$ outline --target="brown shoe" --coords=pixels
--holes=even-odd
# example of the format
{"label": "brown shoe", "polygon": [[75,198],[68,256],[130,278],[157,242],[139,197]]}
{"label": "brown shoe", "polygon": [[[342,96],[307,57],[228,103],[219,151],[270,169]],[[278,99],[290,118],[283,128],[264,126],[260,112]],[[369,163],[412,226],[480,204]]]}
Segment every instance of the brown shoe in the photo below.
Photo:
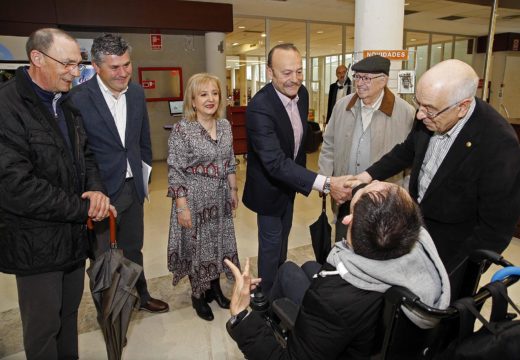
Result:
{"label": "brown shoe", "polygon": [[141,305],[139,309],[140,310],[144,310],[153,313],[161,313],[168,312],[169,310],[169,305],[165,302],[158,299],[150,298],[147,303]]}

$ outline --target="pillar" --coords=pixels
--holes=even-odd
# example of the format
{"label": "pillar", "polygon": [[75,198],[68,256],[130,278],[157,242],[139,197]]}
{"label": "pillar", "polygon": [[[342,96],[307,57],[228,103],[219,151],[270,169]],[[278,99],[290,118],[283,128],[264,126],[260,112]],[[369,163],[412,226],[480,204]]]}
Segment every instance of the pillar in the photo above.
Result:
{"label": "pillar", "polygon": [[[354,63],[362,59],[364,50],[403,50],[404,7],[404,0],[356,0],[355,7],[355,22]],[[391,61],[390,77],[388,87],[396,93],[397,87],[397,71],[401,70],[402,65],[401,61]]]}
{"label": "pillar", "polygon": [[225,44],[225,33],[217,32],[207,32],[205,35],[206,68],[206,71],[218,77],[222,84],[222,101],[226,101],[227,97],[226,84],[226,67]]}

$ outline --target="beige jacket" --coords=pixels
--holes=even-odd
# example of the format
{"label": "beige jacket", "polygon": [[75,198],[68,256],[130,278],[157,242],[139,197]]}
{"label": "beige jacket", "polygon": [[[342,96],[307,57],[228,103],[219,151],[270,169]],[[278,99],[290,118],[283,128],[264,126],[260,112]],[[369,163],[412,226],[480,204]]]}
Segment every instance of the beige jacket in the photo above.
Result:
{"label": "beige jacket", "polygon": [[[352,144],[356,117],[356,113],[359,109],[358,102],[362,100],[355,94],[350,94],[339,101],[335,106],[325,132],[318,163],[319,167],[319,173],[328,176],[339,176],[347,174],[348,166],[348,161]],[[413,107],[401,98],[396,96],[385,86],[382,102],[378,110],[374,112],[371,124],[371,164],[377,161],[397,144],[403,142],[410,131],[415,117],[415,111]],[[403,176],[399,175],[388,180],[395,182],[402,180]]]}

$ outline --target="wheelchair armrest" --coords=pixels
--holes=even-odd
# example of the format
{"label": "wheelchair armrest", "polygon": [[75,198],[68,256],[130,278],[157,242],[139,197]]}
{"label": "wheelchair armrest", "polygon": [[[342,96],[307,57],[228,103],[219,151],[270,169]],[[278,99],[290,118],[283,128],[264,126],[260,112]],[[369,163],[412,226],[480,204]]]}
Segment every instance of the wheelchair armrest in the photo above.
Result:
{"label": "wheelchair armrest", "polygon": [[510,262],[503,258],[503,256],[493,251],[489,250],[480,249],[476,249],[471,252],[470,257],[471,260],[476,263],[480,263],[485,260],[494,264],[503,266],[504,267],[513,265]]}
{"label": "wheelchair armrest", "polygon": [[299,310],[299,306],[288,298],[281,298],[275,300],[272,304],[272,310],[279,319],[282,327],[286,330],[293,330],[295,323]]}

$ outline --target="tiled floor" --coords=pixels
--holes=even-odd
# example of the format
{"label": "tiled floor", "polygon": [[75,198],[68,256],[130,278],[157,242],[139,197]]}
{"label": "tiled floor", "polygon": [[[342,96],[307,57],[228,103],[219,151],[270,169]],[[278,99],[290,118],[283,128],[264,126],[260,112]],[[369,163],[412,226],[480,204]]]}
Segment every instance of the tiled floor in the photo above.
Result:
{"label": "tiled floor", "polygon": [[[182,283],[175,289],[171,288],[169,273],[166,267],[166,250],[171,202],[166,196],[167,179],[165,162],[155,162],[154,166],[150,200],[145,206],[145,245],[143,250],[146,276],[149,280],[152,296],[160,297],[168,301],[172,309],[169,313],[154,315],[136,313],[130,327],[128,335],[128,344],[124,351],[124,359],[188,359],[192,360],[219,359],[243,359],[242,355],[226,332],[224,326],[229,316],[228,311],[211,304],[215,317],[214,321],[210,322],[203,321],[196,316],[189,302],[189,290],[186,282]],[[16,284],[13,276],[0,274],[0,358],[12,360],[25,359],[21,346],[21,330],[18,319]],[[300,263],[312,257],[309,246],[308,226],[319,216],[321,202],[315,191],[309,197],[297,196],[292,230],[289,244],[291,257]],[[238,210],[235,222],[239,254],[242,261],[247,257],[257,256],[256,215],[241,205]],[[87,330],[79,335],[80,355],[82,359],[106,359],[104,343],[101,333],[88,324],[80,327]],[[520,240],[514,238],[504,256],[514,263],[520,264]],[[241,163],[238,168],[237,177],[241,195],[245,178],[245,164],[241,156]],[[92,321],[92,311],[83,309],[81,323]],[[511,296],[516,302],[520,302],[520,285],[512,288]],[[309,155],[308,165],[312,169],[316,169],[317,153]],[[89,309],[89,294],[85,293],[83,307]],[[231,283],[225,283],[225,290],[229,291]],[[485,282],[491,275],[485,275]],[[495,270],[491,269],[488,274]]]}

